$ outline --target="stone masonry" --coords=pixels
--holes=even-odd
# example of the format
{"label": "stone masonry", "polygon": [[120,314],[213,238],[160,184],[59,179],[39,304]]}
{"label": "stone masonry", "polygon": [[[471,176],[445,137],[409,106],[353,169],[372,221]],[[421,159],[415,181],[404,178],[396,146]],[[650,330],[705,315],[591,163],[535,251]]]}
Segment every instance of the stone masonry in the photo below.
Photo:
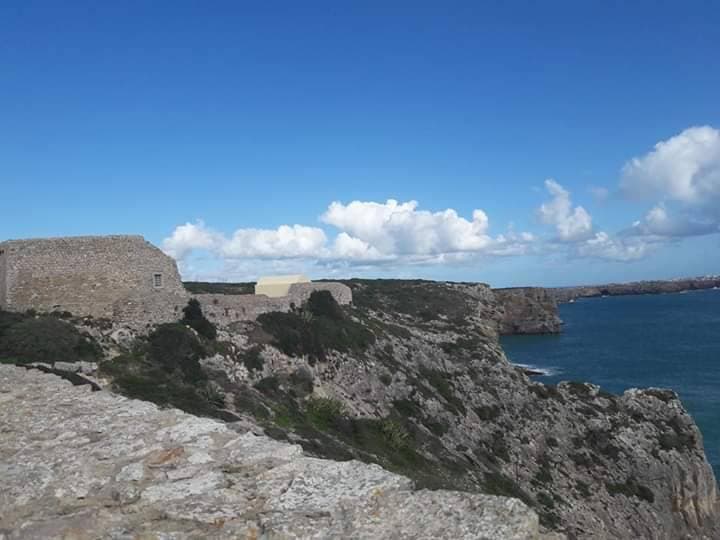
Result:
{"label": "stone masonry", "polygon": [[[115,322],[142,328],[148,325],[176,321],[182,317],[182,309],[191,297],[184,287],[174,260],[140,236],[86,236],[76,237],[4,241],[0,243],[0,309],[11,311],[35,310],[40,312],[67,311],[75,315],[110,319]],[[352,300],[351,289],[340,283],[319,282],[293,284],[287,297],[272,298],[262,295],[238,295],[204,294],[196,295],[205,313],[213,322],[222,325],[239,320],[254,320],[259,314],[271,311],[289,311],[293,305],[299,306],[316,290],[329,290],[340,304],[349,304]]]}
{"label": "stone masonry", "polygon": [[308,299],[311,293],[317,290],[326,290],[330,292],[339,304],[349,304],[352,300],[352,293],[350,288],[343,284],[330,282],[319,282],[315,283],[299,283],[291,285],[289,295],[284,297],[272,298],[262,295],[235,295],[213,294],[199,294],[194,296],[200,301],[204,314],[213,322],[223,325],[239,320],[254,320],[260,314],[273,311],[288,311],[294,306],[300,306]]}
{"label": "stone masonry", "polygon": [[141,299],[145,303],[168,303],[181,308],[187,296],[174,261],[140,236],[86,236],[79,237],[6,241],[0,244],[0,291],[0,308],[15,311],[35,310],[44,312],[57,311],[68,311],[76,315],[109,318],[115,318]]}

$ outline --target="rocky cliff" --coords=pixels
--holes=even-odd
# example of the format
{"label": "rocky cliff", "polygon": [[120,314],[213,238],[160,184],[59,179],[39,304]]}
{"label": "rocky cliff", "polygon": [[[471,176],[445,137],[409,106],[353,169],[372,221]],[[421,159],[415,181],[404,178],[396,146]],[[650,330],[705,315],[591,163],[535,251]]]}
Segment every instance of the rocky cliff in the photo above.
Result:
{"label": "rocky cliff", "polygon": [[615,283],[600,285],[553,288],[548,290],[557,302],[564,303],[578,298],[610,296],[656,294],[676,293],[686,291],[720,288],[720,276],[709,276],[705,277],[670,280],[643,281],[624,283]]}
{"label": "rocky cliff", "polygon": [[[109,339],[125,354],[100,364],[100,382],[126,394],[225,419],[286,443],[300,445],[308,456],[373,463],[412,479],[418,488],[454,490],[518,498],[538,513],[542,530],[562,532],[570,539],[676,539],[720,537],[720,519],[714,475],[705,457],[701,434],[674,392],[655,389],[628,391],[618,397],[590,384],[570,383],[549,386],[534,382],[507,361],[498,342],[498,322],[504,309],[488,286],[424,281],[353,280],[346,282],[353,290],[353,306],[338,306],[330,295],[314,294],[305,305],[292,312],[262,314],[257,321],[241,321],[219,331],[217,340],[205,341],[183,326],[160,327],[145,340],[116,339],[118,329],[92,329],[91,334],[102,343]],[[39,408],[57,414],[58,408],[46,404]]]}
{"label": "rocky cliff", "polygon": [[493,289],[500,311],[498,323],[498,329],[501,334],[536,334],[559,333],[562,327],[562,322],[559,317],[556,300],[553,294],[547,289],[536,287]]}
{"label": "rocky cliff", "polygon": [[390,538],[539,539],[537,515],[519,500],[458,492],[415,490],[409,479],[357,461],[333,462],[305,456],[299,446],[279,442],[248,432],[240,434],[219,422],[103,392],[91,392],[90,386],[75,386],[55,376],[11,366],[0,366],[0,481],[0,535],[1,539],[200,538],[284,539],[303,538]]}

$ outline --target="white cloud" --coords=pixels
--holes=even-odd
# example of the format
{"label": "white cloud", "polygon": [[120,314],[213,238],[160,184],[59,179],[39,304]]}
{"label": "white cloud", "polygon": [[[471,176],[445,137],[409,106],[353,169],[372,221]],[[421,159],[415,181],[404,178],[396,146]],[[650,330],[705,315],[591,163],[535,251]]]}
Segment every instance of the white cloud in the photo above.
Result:
{"label": "white cloud", "polygon": [[177,259],[184,259],[192,250],[213,250],[223,242],[222,236],[206,228],[203,221],[199,220],[195,223],[186,223],[175,228],[171,236],[163,240],[163,250],[171,256]]}
{"label": "white cloud", "polygon": [[572,203],[569,192],[553,179],[547,179],[544,186],[552,196],[551,201],[542,204],[538,211],[541,222],[555,227],[559,240],[565,242],[573,242],[585,239],[592,235],[592,219],[589,213],[581,206],[572,207]]}
{"label": "white cloud", "polygon": [[[201,221],[179,225],[163,243],[164,250],[178,260],[187,273],[197,275],[212,267],[213,275],[245,276],[267,271],[321,271],[326,275],[336,272],[356,273],[368,269],[399,273],[414,266],[476,264],[484,258],[525,255],[564,255],[619,261],[633,261],[645,257],[655,249],[684,237],[720,233],[720,130],[705,126],[688,128],[678,135],[657,143],[651,151],[626,163],[621,174],[620,193],[635,198],[650,198],[655,204],[642,219],[614,235],[595,228],[591,214],[582,206],[573,204],[570,192],[553,179],[545,180],[544,187],[551,197],[536,210],[539,222],[552,228],[552,238],[538,237],[526,232],[516,233],[511,226],[504,234],[491,235],[488,214],[477,208],[466,218],[453,209],[434,211],[421,209],[417,201],[370,201],[332,202],[320,217],[321,226],[283,225],[273,229],[241,228],[227,236],[208,227]],[[608,188],[589,186],[589,191],[598,204],[611,198]]]}
{"label": "white cloud", "polygon": [[663,239],[624,231],[618,234],[610,234],[604,231],[594,231],[590,214],[581,205],[573,208],[570,193],[554,180],[550,179],[545,182],[546,189],[553,197],[551,201],[543,204],[538,211],[541,221],[546,224],[554,226],[557,236],[554,240],[544,244],[544,253],[565,252],[569,257],[592,258],[625,262],[641,259],[650,253],[656,244],[660,243]]}
{"label": "white cloud", "polygon": [[389,258],[382,255],[377,249],[361,239],[353,237],[342,231],[336,238],[334,244],[332,252],[338,259],[347,259],[363,261],[378,261]]}
{"label": "white cloud", "polygon": [[720,198],[720,131],[708,126],[689,128],[665,141],[658,142],[652,151],[641,157],[634,158],[624,165],[622,172],[621,188],[626,195],[636,198],[658,198],[677,201],[691,205],[703,205],[715,202]]}
{"label": "white cloud", "polygon": [[661,203],[652,208],[642,220],[637,221],[628,229],[620,233],[626,236],[652,236],[660,238],[674,238],[712,234],[720,232],[720,226],[715,220],[702,220],[686,214],[670,214],[665,205]]}
{"label": "white cloud", "polygon": [[[181,261],[188,271],[193,268],[189,262],[190,256],[198,250],[209,252],[226,265],[235,261],[257,260],[264,269],[270,261],[294,261],[296,265],[317,264],[336,266],[345,264],[360,265],[401,265],[458,263],[480,256],[505,256],[527,253],[536,239],[529,233],[516,233],[512,231],[494,238],[488,234],[489,222],[487,215],[481,210],[472,211],[472,221],[462,217],[453,209],[435,212],[418,209],[418,203],[414,201],[400,203],[391,199],[384,203],[355,201],[349,203],[333,202],[321,217],[323,222],[338,229],[334,239],[330,240],[322,228],[297,225],[282,225],[276,229],[245,228],[236,230],[229,238],[206,227],[202,221],[180,225],[162,244],[166,252]],[[236,276],[240,267],[236,264],[232,273]]]}
{"label": "white cloud", "polygon": [[296,225],[282,225],[276,229],[239,229],[235,231],[230,239],[222,242],[222,253],[229,258],[245,258],[249,257],[266,258],[283,258],[320,257],[324,256],[327,240],[325,233],[321,228]]}
{"label": "white cloud", "polygon": [[625,239],[615,236],[611,236],[604,232],[598,232],[591,238],[584,241],[576,246],[576,255],[583,257],[591,257],[625,262],[640,259],[647,255],[651,247],[651,243],[638,239]]}
{"label": "white cloud", "polygon": [[196,250],[210,251],[228,258],[279,258],[318,257],[323,256],[327,239],[322,229],[297,225],[291,226],[283,225],[275,229],[237,229],[229,240],[222,234],[207,228],[201,219],[194,223],[189,223],[176,227],[171,236],[163,240],[163,248],[165,252],[177,259],[183,259]]}
{"label": "white cloud", "polygon": [[333,202],[321,217],[322,221],[337,228],[375,248],[382,255],[433,255],[452,252],[479,251],[490,246],[494,241],[487,233],[489,222],[487,215],[481,210],[474,210],[471,222],[459,216],[455,210],[449,209],[439,212],[431,212],[417,209],[418,204],[415,200],[399,204],[396,200],[390,199],[384,203],[355,201],[345,205],[339,202]]}

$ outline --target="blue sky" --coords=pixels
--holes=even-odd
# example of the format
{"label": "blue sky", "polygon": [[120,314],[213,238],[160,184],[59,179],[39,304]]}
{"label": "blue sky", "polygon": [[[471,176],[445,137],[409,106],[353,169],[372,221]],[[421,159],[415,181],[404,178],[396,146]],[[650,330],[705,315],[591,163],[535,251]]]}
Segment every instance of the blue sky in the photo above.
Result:
{"label": "blue sky", "polygon": [[720,5],[712,2],[212,2],[15,2],[0,4],[0,238],[139,232],[177,257],[186,278],[251,279],[264,272],[305,271],[314,276],[385,276],[484,281],[497,285],[554,285],[720,273],[720,63],[717,59]]}

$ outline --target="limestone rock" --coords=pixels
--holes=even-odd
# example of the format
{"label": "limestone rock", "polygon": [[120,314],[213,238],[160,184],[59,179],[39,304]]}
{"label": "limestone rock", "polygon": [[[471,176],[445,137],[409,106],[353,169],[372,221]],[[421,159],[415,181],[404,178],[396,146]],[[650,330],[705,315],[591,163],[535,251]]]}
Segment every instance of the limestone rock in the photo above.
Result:
{"label": "limestone rock", "polygon": [[540,539],[537,515],[516,499],[446,491],[414,491],[409,479],[357,461],[335,462],[305,456],[299,446],[279,442],[249,433],[239,434],[219,422],[125,398],[106,392],[91,392],[87,386],[75,386],[55,376],[11,366],[0,366],[0,483],[0,537],[4,539],[258,538],[279,539],[310,538],[516,539]]}
{"label": "limestone rock", "polygon": [[494,289],[493,292],[502,310],[498,323],[499,333],[504,334],[535,334],[560,333],[562,326],[562,322],[558,314],[557,304],[553,295],[546,289],[534,287],[518,288]]}

